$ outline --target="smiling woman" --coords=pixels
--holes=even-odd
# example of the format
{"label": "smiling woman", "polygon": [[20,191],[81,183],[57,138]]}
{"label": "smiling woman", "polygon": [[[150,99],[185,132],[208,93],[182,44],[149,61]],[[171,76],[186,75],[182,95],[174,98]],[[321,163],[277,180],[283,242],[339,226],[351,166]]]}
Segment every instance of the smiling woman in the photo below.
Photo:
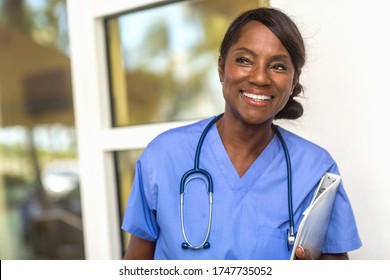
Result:
{"label": "smiling woman", "polygon": [[[305,59],[305,49],[303,40],[294,22],[283,12],[270,8],[255,8],[247,11],[237,17],[230,25],[222,41],[218,63],[218,71],[225,103],[224,113],[189,125],[169,130],[157,136],[147,147],[138,160],[135,169],[135,178],[123,221],[122,228],[132,234],[124,259],[290,259],[296,232],[295,224],[299,225],[319,183],[326,172],[339,174],[337,164],[326,150],[293,133],[274,124],[276,118],[297,119],[303,114],[302,106],[294,99],[301,92],[300,75]],[[351,205],[341,182],[338,189],[320,258],[345,259],[348,251],[358,249],[361,245]],[[295,251],[297,259],[313,259],[310,251],[302,247]],[[174,187],[180,183],[180,190]],[[183,203],[186,195],[186,207]]]}

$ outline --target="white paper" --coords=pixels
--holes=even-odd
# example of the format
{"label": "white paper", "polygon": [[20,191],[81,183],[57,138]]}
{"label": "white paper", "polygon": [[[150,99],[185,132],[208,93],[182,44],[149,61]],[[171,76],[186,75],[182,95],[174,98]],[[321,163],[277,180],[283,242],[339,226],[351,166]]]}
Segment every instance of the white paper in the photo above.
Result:
{"label": "white paper", "polygon": [[300,225],[296,236],[296,240],[291,255],[291,260],[295,259],[295,252],[297,247],[300,246],[309,250],[313,257],[313,259],[319,259],[325,238],[337,191],[341,178],[340,176],[330,173],[325,173],[320,182],[315,193],[314,193],[312,201],[308,208],[304,212],[304,217]]}

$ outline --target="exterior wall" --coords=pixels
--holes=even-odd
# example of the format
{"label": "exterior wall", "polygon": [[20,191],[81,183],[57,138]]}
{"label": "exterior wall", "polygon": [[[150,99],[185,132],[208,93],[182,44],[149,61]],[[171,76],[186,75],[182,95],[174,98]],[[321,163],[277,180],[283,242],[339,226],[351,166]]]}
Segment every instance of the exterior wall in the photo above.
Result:
{"label": "exterior wall", "polygon": [[363,1],[349,0],[335,1],[315,0],[273,0],[271,6],[279,8],[292,16],[301,29],[307,43],[308,53],[308,61],[302,77],[302,82],[305,87],[305,116],[297,122],[286,124],[293,130],[328,149],[338,163],[344,183],[354,209],[363,245],[361,249],[350,253],[350,259],[390,259],[390,239],[387,234],[390,230],[388,222],[390,218],[390,190],[388,183],[390,148],[390,128],[388,122],[390,115],[388,107],[390,90],[387,84],[389,73],[387,67],[390,63],[390,42],[387,28],[390,24],[388,13],[390,9],[390,2],[382,0]]}

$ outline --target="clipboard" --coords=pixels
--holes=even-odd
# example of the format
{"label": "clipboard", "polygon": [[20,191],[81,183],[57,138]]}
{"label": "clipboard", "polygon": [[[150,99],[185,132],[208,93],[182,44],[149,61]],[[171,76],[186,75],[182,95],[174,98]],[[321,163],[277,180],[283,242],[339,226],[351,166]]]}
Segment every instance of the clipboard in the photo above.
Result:
{"label": "clipboard", "polygon": [[295,260],[295,252],[297,247],[300,246],[310,251],[314,259],[319,259],[323,245],[324,240],[326,235],[330,217],[332,213],[334,202],[339,184],[340,184],[341,177],[338,175],[326,172],[322,178],[313,196],[313,198],[308,208],[303,213],[304,216],[298,230],[290,259],[291,260]]}

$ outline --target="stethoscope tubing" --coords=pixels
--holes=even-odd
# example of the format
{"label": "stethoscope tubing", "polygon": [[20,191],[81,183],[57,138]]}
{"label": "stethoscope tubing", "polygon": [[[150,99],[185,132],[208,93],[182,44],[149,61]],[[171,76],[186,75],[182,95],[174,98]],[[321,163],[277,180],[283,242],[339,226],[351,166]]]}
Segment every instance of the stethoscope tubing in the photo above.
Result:
{"label": "stethoscope tubing", "polygon": [[[181,222],[181,226],[183,237],[185,241],[185,242],[182,243],[182,247],[186,249],[190,248],[195,250],[200,249],[205,249],[210,247],[208,240],[210,233],[211,229],[212,215],[213,193],[209,191],[209,214],[207,230],[204,239],[200,245],[194,245],[190,243],[186,234],[184,220],[184,196],[184,192],[180,194],[180,208]],[[192,178],[187,181],[187,183],[192,180],[195,179],[199,179],[197,178]],[[206,185],[208,182],[205,181]]]}
{"label": "stethoscope tubing", "polygon": [[[181,179],[180,186],[180,217],[182,234],[185,242],[182,243],[182,248],[186,249],[190,248],[195,250],[205,248],[205,249],[210,247],[210,243],[208,241],[211,229],[212,214],[213,196],[213,183],[211,175],[205,170],[199,168],[201,149],[205,138],[210,129],[223,115],[222,113],[211,120],[207,125],[200,136],[195,154],[194,164],[194,168],[187,171]],[[194,245],[190,243],[186,235],[184,217],[184,200],[185,188],[188,183],[195,178],[204,180],[207,186],[209,195],[209,212],[208,225],[204,240],[198,245]],[[287,145],[277,125],[272,125],[281,143],[285,156],[287,172],[288,203],[289,221],[289,229],[287,229],[287,248],[289,249],[295,243],[295,238],[292,194],[292,174],[291,161]],[[198,175],[198,177],[194,176]]]}
{"label": "stethoscope tubing", "polygon": [[[181,228],[183,237],[185,242],[182,243],[182,248],[186,249],[190,248],[195,250],[204,248],[205,249],[210,247],[208,240],[210,234],[211,228],[212,217],[213,195],[213,185],[212,176],[205,170],[199,168],[200,155],[202,146],[205,138],[207,134],[210,129],[224,114],[221,114],[211,120],[206,127],[202,133],[198,143],[195,155],[194,165],[193,169],[187,171],[183,176],[180,183],[180,210]],[[184,202],[185,188],[188,183],[193,180],[195,175],[202,175],[205,179],[200,176],[196,178],[202,178],[205,182],[207,186],[209,195],[209,212],[208,225],[206,233],[204,239],[200,245],[194,245],[190,243],[186,234],[185,228],[184,215]]]}
{"label": "stethoscope tubing", "polygon": [[287,181],[288,201],[289,223],[289,230],[287,230],[287,241],[290,246],[294,244],[295,240],[295,236],[294,231],[295,229],[293,213],[292,189],[292,172],[291,161],[288,149],[284,139],[280,131],[278,126],[274,125],[274,128],[277,135],[282,145],[283,150],[285,155],[287,172]]}

